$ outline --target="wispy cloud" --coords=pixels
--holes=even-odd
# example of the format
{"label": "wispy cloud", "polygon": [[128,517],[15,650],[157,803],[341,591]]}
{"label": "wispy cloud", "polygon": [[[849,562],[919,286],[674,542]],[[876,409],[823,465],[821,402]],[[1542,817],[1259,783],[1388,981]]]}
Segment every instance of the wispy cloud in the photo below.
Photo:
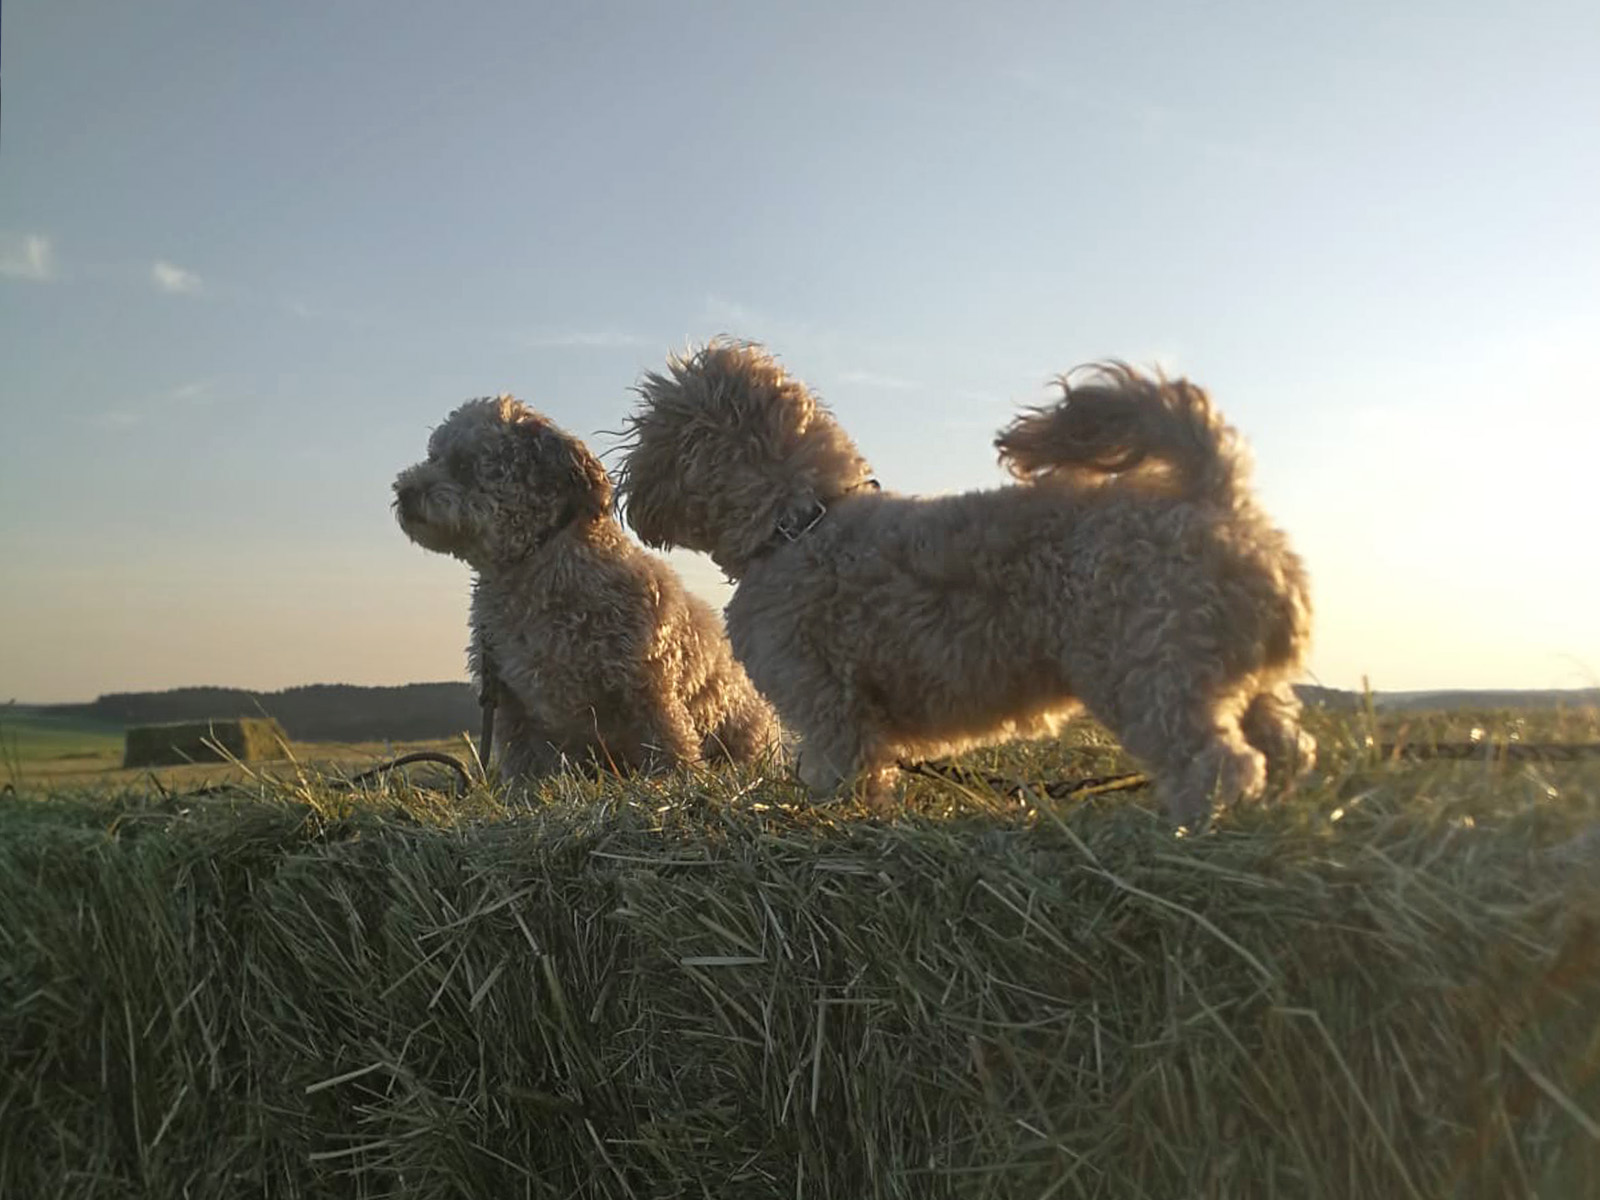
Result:
{"label": "wispy cloud", "polygon": [[863,370],[846,370],[836,377],[842,383],[883,390],[904,391],[920,390],[922,386],[916,381],[902,377]]}
{"label": "wispy cloud", "polygon": [[[877,407],[915,403],[920,409],[983,406],[996,409],[1001,420],[1016,404],[1043,403],[1055,397],[1047,385],[1068,363],[1038,370],[1019,370],[1017,363],[991,351],[962,348],[953,362],[951,348],[915,339],[864,336],[795,319],[713,293],[703,297],[699,331],[690,338],[691,346],[716,333],[758,340],[801,377],[818,386],[849,388],[840,401]],[[974,427],[994,427],[995,415],[974,416]],[[959,422],[965,414],[957,411],[951,415]],[[882,369],[862,368],[864,361]]]}
{"label": "wispy cloud", "polygon": [[1302,148],[1286,145],[1263,146],[1219,135],[1203,126],[1197,113],[1151,100],[1133,100],[1122,94],[1102,95],[1075,84],[1057,68],[1045,69],[1026,64],[1015,64],[1001,71],[1002,78],[1033,101],[1063,112],[1077,111],[1095,115],[1098,123],[1123,135],[1132,135],[1157,148],[1178,147],[1238,166],[1291,168],[1304,160]]}
{"label": "wispy cloud", "polygon": [[621,349],[660,346],[662,339],[609,329],[590,330],[540,331],[519,335],[517,340],[526,347],[544,349]]}
{"label": "wispy cloud", "polygon": [[721,323],[731,326],[745,326],[762,324],[765,318],[743,304],[717,295],[706,295],[703,307],[702,319],[710,323]]}
{"label": "wispy cloud", "polygon": [[704,333],[695,333],[692,340],[699,342],[710,336],[720,334],[757,341],[785,359],[797,353],[815,363],[853,359],[895,357],[896,347],[880,344],[870,339],[846,336],[837,330],[757,309],[742,302],[713,294],[704,298],[699,324]]}
{"label": "wispy cloud", "polygon": [[217,400],[218,378],[205,378],[188,381],[157,392],[148,393],[141,397],[129,397],[129,403],[121,407],[82,414],[79,419],[85,426],[103,432],[120,432],[155,422],[188,421],[194,419],[192,410],[213,404]]}
{"label": "wispy cloud", "polygon": [[151,277],[154,285],[162,291],[174,294],[197,294],[203,290],[203,282],[199,275],[164,260],[157,260],[151,268]]}
{"label": "wispy cloud", "polygon": [[298,298],[287,298],[280,301],[282,309],[299,320],[345,326],[355,329],[366,330],[393,329],[393,323],[365,312],[328,306]]}
{"label": "wispy cloud", "polygon": [[52,243],[48,236],[37,234],[0,233],[0,276],[32,282],[48,282],[56,277]]}
{"label": "wispy cloud", "polygon": [[203,404],[212,400],[217,381],[213,379],[193,380],[177,386],[167,392],[165,398],[173,402],[193,404]]}
{"label": "wispy cloud", "polygon": [[925,348],[909,342],[854,335],[787,316],[763,311],[743,302],[712,294],[704,297],[700,321],[707,334],[694,337],[695,342],[715,333],[756,340],[787,363],[805,362],[803,374],[833,383],[882,392],[927,392],[927,384],[909,374],[845,365],[865,361],[895,365],[898,361],[926,366],[927,354]]}
{"label": "wispy cloud", "polygon": [[144,422],[150,414],[125,410],[104,410],[99,412],[84,415],[83,422],[92,428],[112,432],[124,430]]}

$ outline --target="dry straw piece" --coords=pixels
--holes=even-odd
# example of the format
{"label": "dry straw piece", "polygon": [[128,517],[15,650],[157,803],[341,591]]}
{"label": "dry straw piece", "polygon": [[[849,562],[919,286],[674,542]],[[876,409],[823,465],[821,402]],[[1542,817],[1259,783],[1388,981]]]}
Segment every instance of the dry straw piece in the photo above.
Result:
{"label": "dry straw piece", "polygon": [[[1358,733],[1319,732],[1328,753],[1319,779],[1282,803],[1228,815],[1207,835],[1177,840],[1147,799],[1019,802],[953,781],[913,779],[893,816],[807,804],[796,787],[757,770],[626,781],[559,778],[525,800],[480,790],[451,808],[404,785],[356,797],[311,785],[201,800],[92,797],[0,800],[0,1196],[1099,1197],[1534,1197],[1593,1195],[1600,1170],[1600,893],[1593,855],[1563,852],[1600,822],[1600,775],[1581,763],[1557,779],[1534,768],[1375,763]],[[1115,756],[1096,742],[987,754],[985,770],[1100,769]]]}

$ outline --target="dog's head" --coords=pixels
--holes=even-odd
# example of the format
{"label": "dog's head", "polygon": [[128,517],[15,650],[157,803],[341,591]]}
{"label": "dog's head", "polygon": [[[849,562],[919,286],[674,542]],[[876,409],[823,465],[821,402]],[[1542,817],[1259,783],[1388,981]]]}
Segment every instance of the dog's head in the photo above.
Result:
{"label": "dog's head", "polygon": [[480,569],[526,558],[573,521],[607,513],[612,486],[601,464],[582,443],[510,396],[469,400],[433,431],[425,460],[401,472],[394,484],[396,517],[408,537],[428,550],[454,555]]}
{"label": "dog's head", "polygon": [[689,355],[670,359],[666,373],[648,373],[637,390],[643,402],[627,421],[629,445],[618,483],[625,518],[644,542],[657,547],[677,546],[707,552],[730,577],[740,577],[750,561],[772,543],[780,528],[803,524],[806,514],[865,484],[873,471],[827,410],[800,381],[787,376],[776,360],[758,345],[718,340]]}

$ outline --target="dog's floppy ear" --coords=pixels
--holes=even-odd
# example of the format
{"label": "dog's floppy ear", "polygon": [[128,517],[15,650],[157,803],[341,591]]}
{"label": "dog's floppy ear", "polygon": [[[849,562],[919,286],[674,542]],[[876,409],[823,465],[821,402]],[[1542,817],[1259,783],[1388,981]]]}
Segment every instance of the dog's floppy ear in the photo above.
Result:
{"label": "dog's floppy ear", "polygon": [[534,417],[515,425],[522,445],[518,453],[520,470],[531,487],[547,495],[554,493],[561,498],[566,521],[581,516],[598,515],[608,510],[612,496],[612,484],[603,466],[584,444],[542,417]]}
{"label": "dog's floppy ear", "polygon": [[597,457],[582,443],[574,439],[566,439],[569,456],[568,466],[573,483],[573,496],[583,498],[584,515],[598,515],[609,510],[612,501],[613,489],[611,479]]}

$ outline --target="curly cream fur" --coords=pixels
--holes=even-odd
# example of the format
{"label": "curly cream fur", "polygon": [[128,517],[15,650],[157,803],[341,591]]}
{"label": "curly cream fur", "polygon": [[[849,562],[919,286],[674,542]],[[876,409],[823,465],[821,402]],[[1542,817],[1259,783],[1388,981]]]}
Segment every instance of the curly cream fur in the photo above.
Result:
{"label": "curly cream fur", "polygon": [[[643,379],[618,486],[627,518],[646,543],[704,550],[739,584],[726,615],[734,651],[801,741],[800,773],[819,794],[862,777],[870,793],[884,789],[896,760],[952,753],[971,746],[1048,733],[1084,705],[1157,775],[1170,814],[1182,825],[1204,821],[1214,805],[1262,794],[1269,770],[1284,778],[1311,765],[1316,746],[1298,725],[1298,704],[1289,686],[1309,647],[1310,595],[1303,564],[1251,498],[1243,449],[1200,388],[1110,365],[1062,382],[1062,402],[1021,416],[996,443],[1021,485],[932,499],[864,489],[871,468],[824,407],[759,346],[716,342]],[[793,541],[774,533],[821,503],[827,515]]]}
{"label": "curly cream fur", "polygon": [[686,592],[670,566],[631,543],[610,511],[611,484],[603,468],[583,444],[508,395],[465,403],[432,433],[426,460],[402,471],[394,483],[396,516],[408,537],[427,549],[460,557],[475,569],[470,666],[481,687],[485,651],[492,655],[500,683],[501,772],[509,780],[546,774],[569,761],[627,770],[698,762],[707,757],[749,762],[777,744],[777,720],[733,657],[718,618],[704,602]]}

